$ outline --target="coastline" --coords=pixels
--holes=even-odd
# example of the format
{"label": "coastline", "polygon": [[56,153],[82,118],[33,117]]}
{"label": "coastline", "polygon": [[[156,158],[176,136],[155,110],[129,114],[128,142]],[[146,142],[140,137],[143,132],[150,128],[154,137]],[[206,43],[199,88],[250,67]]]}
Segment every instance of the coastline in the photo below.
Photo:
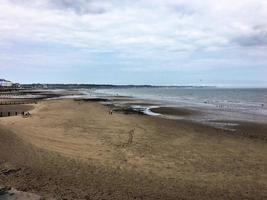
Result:
{"label": "coastline", "polygon": [[[110,108],[97,102],[66,100],[47,100],[36,104],[31,117],[24,119],[19,116],[0,119],[0,140],[2,144],[0,148],[1,165],[7,163],[21,170],[9,176],[0,175],[0,183],[24,191],[36,193],[46,197],[74,199],[98,198],[117,199],[175,199],[179,198],[196,199],[235,199],[239,198],[254,199],[261,199],[266,196],[267,180],[265,172],[267,168],[267,159],[265,155],[267,148],[265,135],[266,125],[244,123],[234,133],[224,130],[217,129],[190,121],[164,119],[156,117],[136,114],[128,115],[114,111],[113,115],[109,115]],[[135,129],[133,140],[132,144],[127,144],[130,130]]]}
{"label": "coastline", "polygon": [[[125,89],[113,88],[115,89],[98,90],[94,91],[98,95],[107,96],[111,96],[115,97],[119,95],[131,96],[131,102],[117,102],[117,104],[124,104],[125,106],[132,105],[139,107],[141,111],[149,111],[145,114],[159,115],[160,117],[172,119],[185,119],[194,121],[222,129],[230,130],[234,130],[233,125],[228,126],[229,123],[225,124],[221,123],[213,123],[214,120],[219,121],[244,121],[260,123],[266,123],[267,119],[267,110],[265,104],[267,104],[265,96],[267,91],[266,89],[256,90],[247,89],[205,88],[163,88],[133,88]],[[178,112],[176,115],[174,110],[183,109],[196,111],[198,113],[194,115],[181,116]],[[151,112],[151,108],[154,109],[155,107],[172,108],[169,112],[171,114],[165,113],[163,114]],[[91,96],[94,92],[90,92],[90,96]],[[140,105],[138,101],[141,101]],[[142,102],[145,102],[143,106]]]}

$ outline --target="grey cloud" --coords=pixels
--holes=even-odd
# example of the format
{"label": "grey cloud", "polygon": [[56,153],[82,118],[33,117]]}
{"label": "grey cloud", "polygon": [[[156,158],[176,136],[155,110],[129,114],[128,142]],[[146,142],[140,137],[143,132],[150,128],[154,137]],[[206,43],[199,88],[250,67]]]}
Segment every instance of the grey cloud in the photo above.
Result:
{"label": "grey cloud", "polygon": [[99,1],[93,0],[75,0],[77,1],[69,0],[50,0],[50,5],[51,5],[58,9],[66,9],[71,10],[77,13],[78,14],[101,14],[106,12],[107,10],[105,2],[100,0]]}
{"label": "grey cloud", "polygon": [[9,1],[18,5],[22,5],[28,7],[37,7],[51,9],[56,9],[61,10],[72,11],[80,15],[87,14],[101,14],[107,12],[108,8],[108,1],[104,0],[37,0],[39,1],[31,0],[9,0]]}
{"label": "grey cloud", "polygon": [[265,35],[257,35],[245,36],[237,38],[235,40],[239,45],[244,46],[267,46],[267,33],[263,34]]}
{"label": "grey cloud", "polygon": [[190,15],[194,14],[194,10],[190,7],[182,4],[176,4],[178,5],[174,5],[171,7],[173,11],[175,11],[177,13],[184,15]]}
{"label": "grey cloud", "polygon": [[234,39],[233,41],[241,46],[267,46],[267,30],[264,30],[263,27],[259,26],[255,26],[254,29],[255,30],[254,33],[249,34],[245,35],[242,35]]}

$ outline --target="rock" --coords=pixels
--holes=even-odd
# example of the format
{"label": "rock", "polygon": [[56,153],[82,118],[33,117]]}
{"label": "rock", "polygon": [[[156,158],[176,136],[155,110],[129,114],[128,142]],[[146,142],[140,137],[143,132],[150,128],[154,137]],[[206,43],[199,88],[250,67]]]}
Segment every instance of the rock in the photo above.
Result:
{"label": "rock", "polygon": [[5,169],[1,170],[1,173],[6,176],[12,175],[13,174],[21,170],[21,168],[15,169],[16,168],[12,168],[10,169]]}
{"label": "rock", "polygon": [[3,187],[0,186],[0,199],[11,200],[39,200],[44,199],[40,196],[35,194],[24,192],[19,191],[13,188]]}
{"label": "rock", "polygon": [[0,185],[0,196],[4,195],[8,193],[8,189],[5,187],[1,187]]}

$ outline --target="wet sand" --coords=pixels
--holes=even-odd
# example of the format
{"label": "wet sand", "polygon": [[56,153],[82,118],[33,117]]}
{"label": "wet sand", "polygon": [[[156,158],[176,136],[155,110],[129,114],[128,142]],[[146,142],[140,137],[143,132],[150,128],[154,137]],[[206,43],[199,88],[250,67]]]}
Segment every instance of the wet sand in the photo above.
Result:
{"label": "wet sand", "polygon": [[[109,116],[109,108],[95,102],[88,102],[68,100],[51,100],[42,102],[36,105],[31,117],[27,118],[18,117],[0,118],[0,185],[10,186],[22,191],[32,192],[47,197],[54,197],[58,199],[211,199],[263,199],[267,197],[267,145],[264,134],[267,130],[265,125],[242,123],[234,133],[186,121],[178,121],[140,115],[127,115],[115,112]],[[129,143],[129,131],[134,130],[133,141]],[[14,169],[7,175],[2,172],[6,168]],[[259,133],[264,136],[258,137],[250,137]]]}
{"label": "wet sand", "polygon": [[157,107],[159,108],[154,108],[150,109],[152,112],[161,114],[166,115],[182,116],[186,116],[199,114],[199,112],[191,109],[187,109],[175,107]]}

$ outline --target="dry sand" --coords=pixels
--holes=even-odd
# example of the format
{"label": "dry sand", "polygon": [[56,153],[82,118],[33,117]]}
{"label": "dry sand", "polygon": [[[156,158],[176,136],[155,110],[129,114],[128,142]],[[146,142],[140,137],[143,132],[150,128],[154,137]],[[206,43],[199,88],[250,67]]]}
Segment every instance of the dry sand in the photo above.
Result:
{"label": "dry sand", "polygon": [[[109,108],[95,102],[86,102],[70,100],[55,100],[51,101],[45,101],[36,105],[30,118],[14,117],[0,118],[0,184],[14,187],[19,190],[34,192],[46,197],[54,197],[58,199],[211,199],[267,199],[267,144],[266,139],[267,125],[245,124],[240,126],[236,132],[229,132],[185,121],[177,121],[137,115],[126,115],[119,113],[108,114]],[[133,142],[128,144],[129,132],[134,129]],[[8,174],[1,173],[5,168],[12,169]]]}

